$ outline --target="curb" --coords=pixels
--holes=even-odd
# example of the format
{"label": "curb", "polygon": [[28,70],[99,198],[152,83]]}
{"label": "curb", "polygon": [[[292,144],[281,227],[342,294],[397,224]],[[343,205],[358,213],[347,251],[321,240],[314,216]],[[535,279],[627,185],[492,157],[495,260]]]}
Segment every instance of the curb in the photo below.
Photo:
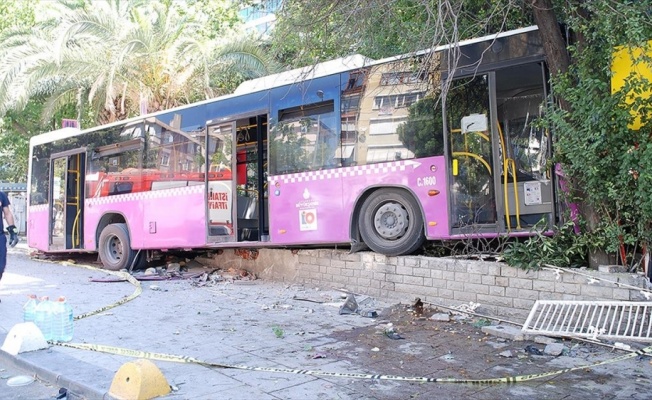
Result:
{"label": "curb", "polygon": [[0,361],[5,362],[11,366],[24,371],[29,374],[34,375],[38,378],[56,387],[66,388],[68,393],[67,398],[69,400],[85,399],[90,400],[114,400],[114,398],[107,393],[95,388],[76,381],[60,374],[52,370],[48,369],[19,356],[12,355],[0,349]]}

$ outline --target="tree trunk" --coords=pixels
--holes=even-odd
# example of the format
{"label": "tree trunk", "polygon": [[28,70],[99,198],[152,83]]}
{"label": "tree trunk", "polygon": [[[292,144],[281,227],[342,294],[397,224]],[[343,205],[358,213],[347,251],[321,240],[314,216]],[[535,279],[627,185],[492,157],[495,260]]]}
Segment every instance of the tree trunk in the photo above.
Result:
{"label": "tree trunk", "polygon": [[555,77],[568,71],[570,63],[570,59],[566,48],[566,44],[563,38],[553,7],[551,0],[530,0],[535,21],[538,26],[543,42],[544,51],[546,55],[548,65],[551,75]]}
{"label": "tree trunk", "polygon": [[[553,78],[568,72],[570,64],[570,57],[567,51],[566,45],[552,5],[552,0],[528,0],[533,12],[534,19],[539,28],[543,43],[546,60],[550,73]],[[596,268],[600,265],[605,265],[615,264],[616,260],[613,254],[608,254],[604,250],[598,249],[589,253],[589,268]],[[593,230],[598,226],[600,216],[592,206],[587,201],[586,197],[582,195],[581,205],[580,209],[583,210],[583,217],[586,219],[589,230]],[[561,108],[567,111],[572,111],[572,106],[562,98],[556,98]],[[580,7],[579,11],[585,18],[589,17],[586,9]]]}

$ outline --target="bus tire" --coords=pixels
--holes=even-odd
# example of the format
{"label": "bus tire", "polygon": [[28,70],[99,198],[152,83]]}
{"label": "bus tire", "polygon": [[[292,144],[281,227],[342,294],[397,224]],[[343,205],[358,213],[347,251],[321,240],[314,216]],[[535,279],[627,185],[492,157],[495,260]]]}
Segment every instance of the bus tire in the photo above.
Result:
{"label": "bus tire", "polygon": [[99,256],[105,269],[114,271],[118,271],[124,269],[128,269],[132,264],[137,253],[131,248],[129,234],[126,224],[121,223],[107,225],[102,231],[99,238]]}
{"label": "bus tire", "polygon": [[409,254],[420,248],[425,239],[422,215],[418,204],[412,196],[404,190],[392,188],[384,188],[376,191],[365,199],[360,210],[358,224],[361,236],[366,245],[372,250],[383,255],[394,256]]}

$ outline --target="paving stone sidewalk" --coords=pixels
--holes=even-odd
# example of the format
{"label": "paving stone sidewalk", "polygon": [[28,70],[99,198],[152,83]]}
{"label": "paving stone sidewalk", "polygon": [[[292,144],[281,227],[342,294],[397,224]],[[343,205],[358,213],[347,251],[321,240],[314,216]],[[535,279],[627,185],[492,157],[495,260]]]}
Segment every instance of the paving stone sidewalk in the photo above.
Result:
{"label": "paving stone sidewalk", "polygon": [[[414,299],[405,299],[404,304],[389,304],[380,299],[355,296],[364,308],[378,310],[378,318],[366,318],[359,315],[340,315],[338,311],[344,300],[341,291],[331,287],[313,288],[286,282],[224,280],[212,283],[195,279],[141,281],[143,293],[134,300],[96,315],[75,322],[74,342],[115,346],[136,350],[186,356],[221,364],[346,374],[370,374],[440,378],[447,377],[477,379],[541,373],[605,360],[624,354],[604,347],[573,341],[561,342],[566,350],[559,356],[533,354],[525,350],[530,345],[543,350],[545,345],[527,341],[517,342],[484,333],[481,327],[490,321],[474,318],[433,321],[430,314],[446,312],[427,305],[418,316],[408,307]],[[416,398],[477,399],[584,399],[590,397],[612,399],[649,399],[651,365],[649,358],[634,358],[622,362],[517,384],[475,385],[456,383],[416,383],[399,380],[371,379],[224,368],[212,368],[190,363],[154,362],[175,390],[164,398],[179,399],[408,399]],[[30,259],[24,249],[13,249],[9,256],[9,265],[0,287],[0,341],[22,317],[22,306],[29,294],[54,297],[65,295],[78,315],[116,302],[135,291],[128,282],[92,282],[109,276],[103,271],[84,269],[78,266]],[[0,363],[10,363],[51,382],[54,387],[65,386],[82,399],[105,399],[116,371],[125,363],[134,360],[124,356],[54,346],[48,349],[11,356],[0,354]],[[388,335],[388,328],[400,338]]]}

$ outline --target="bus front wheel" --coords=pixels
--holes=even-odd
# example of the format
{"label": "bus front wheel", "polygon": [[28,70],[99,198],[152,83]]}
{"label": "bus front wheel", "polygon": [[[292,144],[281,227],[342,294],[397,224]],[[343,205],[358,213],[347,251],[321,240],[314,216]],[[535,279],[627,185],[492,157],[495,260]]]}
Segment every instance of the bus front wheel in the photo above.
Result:
{"label": "bus front wheel", "polygon": [[132,264],[136,254],[131,248],[128,229],[126,224],[121,223],[107,225],[102,231],[99,238],[99,255],[103,265],[108,270],[117,271],[123,269],[128,269]]}
{"label": "bus front wheel", "polygon": [[359,228],[362,239],[371,250],[389,256],[395,256],[409,254],[418,249],[423,243],[425,239],[423,228],[423,219],[418,204],[412,196],[403,190],[391,188],[386,188],[378,190],[365,199],[360,210],[359,219]]}

